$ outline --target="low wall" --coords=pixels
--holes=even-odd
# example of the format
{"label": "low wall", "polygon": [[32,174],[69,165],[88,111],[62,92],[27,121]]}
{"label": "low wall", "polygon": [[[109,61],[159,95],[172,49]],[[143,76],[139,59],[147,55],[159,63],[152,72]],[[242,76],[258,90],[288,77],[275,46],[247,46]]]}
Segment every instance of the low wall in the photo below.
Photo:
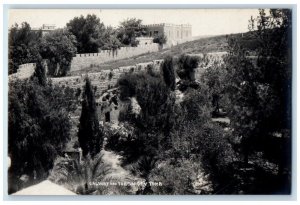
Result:
{"label": "low wall", "polygon": [[159,45],[155,43],[151,43],[153,44],[141,45],[137,46],[139,47],[121,47],[121,48],[114,51],[112,50],[102,50],[102,51],[98,53],[94,53],[76,54],[76,57],[73,57],[71,64],[71,71],[74,71],[83,69],[92,66],[96,66],[102,63],[115,60],[123,59],[143,54],[152,52],[156,52],[159,51]]}

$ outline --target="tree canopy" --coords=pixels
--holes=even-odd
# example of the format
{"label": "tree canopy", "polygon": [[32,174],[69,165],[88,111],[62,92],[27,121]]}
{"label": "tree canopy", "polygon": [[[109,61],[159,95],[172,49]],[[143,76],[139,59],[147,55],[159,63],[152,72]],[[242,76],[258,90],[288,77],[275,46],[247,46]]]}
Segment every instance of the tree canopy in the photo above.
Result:
{"label": "tree canopy", "polygon": [[141,19],[131,18],[129,19],[127,19],[121,22],[119,27],[118,30],[118,34],[117,36],[121,43],[128,46],[137,46],[139,42],[137,42],[139,41],[135,38],[143,36],[147,34],[147,30],[142,25],[142,21]]}
{"label": "tree canopy", "polygon": [[41,39],[40,45],[40,52],[43,59],[48,59],[48,75],[53,76],[65,76],[70,69],[73,56],[75,56],[77,50],[75,46],[77,42],[75,36],[71,34],[68,30],[64,29],[58,29],[47,34]]}
{"label": "tree canopy", "polygon": [[[263,143],[274,141],[274,132],[282,134],[282,143],[285,144],[285,141],[290,139],[291,117],[291,32],[291,10],[271,9],[268,16],[263,8],[256,19],[251,18],[249,27],[257,30],[253,33],[255,38],[259,39],[259,49],[257,49],[257,57],[248,56],[246,50],[234,39],[229,38],[229,54],[225,60],[227,73],[226,88],[231,100],[229,111],[233,126],[237,136],[241,136],[241,143],[244,154],[246,164],[248,161],[248,156],[250,152],[259,147],[265,147],[263,150],[266,155],[267,150]],[[286,151],[291,148],[285,147]]]}
{"label": "tree canopy", "polygon": [[67,25],[67,29],[76,37],[77,43],[77,49],[78,53],[93,53],[98,52],[98,48],[102,46],[103,45],[102,38],[105,30],[105,26],[95,14],[88,14],[85,18],[82,14],[80,17],[76,17],[68,22]]}
{"label": "tree canopy", "polygon": [[23,22],[20,27],[17,23],[9,29],[9,41],[8,39],[9,46],[9,74],[16,73],[19,66],[19,65],[27,63],[33,63],[37,62],[38,59],[40,59],[39,48],[39,44],[41,37],[42,36],[40,31],[32,31],[30,26],[27,22]]}
{"label": "tree canopy", "polygon": [[9,179],[13,181],[10,182],[9,192],[17,191],[20,187],[12,187],[19,184],[18,181],[21,175],[25,174],[29,176],[30,180],[39,179],[43,179],[47,177],[48,171],[52,168],[55,158],[63,151],[68,140],[71,127],[69,116],[71,108],[67,103],[61,103],[65,96],[63,90],[58,88],[47,81],[45,83],[45,71],[42,65],[38,63],[34,76],[28,80],[19,80],[10,82],[9,87],[8,135],[8,153],[11,159],[12,164],[9,170]]}

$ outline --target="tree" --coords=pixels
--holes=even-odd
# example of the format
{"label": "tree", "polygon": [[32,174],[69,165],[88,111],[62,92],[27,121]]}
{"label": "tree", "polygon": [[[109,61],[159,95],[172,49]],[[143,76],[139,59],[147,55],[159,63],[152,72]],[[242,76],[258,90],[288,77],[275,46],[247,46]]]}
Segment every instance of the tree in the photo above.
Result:
{"label": "tree", "polygon": [[153,42],[153,43],[157,43],[161,46],[167,42],[167,37],[163,34],[159,34],[155,36],[154,35]]}
{"label": "tree", "polygon": [[[291,86],[292,64],[292,15],[291,10],[287,9],[270,9],[268,17],[264,9],[260,9],[260,15],[255,19],[257,26],[257,31],[255,36],[259,39],[260,45],[259,43],[260,49],[258,53],[257,65],[261,71],[262,77],[262,83],[267,83],[270,87],[272,92],[273,92],[277,95],[278,105],[272,109],[277,110],[272,117],[273,118],[272,129],[278,130],[283,129],[291,129]],[[253,27],[253,18],[249,28]]]}
{"label": "tree", "polygon": [[255,68],[253,64],[250,60],[245,54],[245,52],[234,39],[230,39],[229,42],[229,54],[227,58],[225,58],[225,62],[227,73],[225,83],[226,89],[230,97],[230,101],[229,114],[231,121],[232,126],[234,127],[235,135],[241,137],[241,142],[242,150],[244,157],[244,163],[247,164],[248,160],[249,153],[253,146],[253,140],[256,135],[259,134],[258,125],[259,115],[262,114],[262,110],[259,109],[259,99],[257,94],[258,90],[257,91],[258,85],[257,81],[260,77],[260,73],[259,70]]}
{"label": "tree", "polygon": [[[289,9],[269,9],[269,16],[264,9],[260,9],[259,16],[253,21],[256,21],[257,31],[256,36],[260,41],[260,48],[258,55],[257,64],[261,71],[262,79],[259,96],[262,100],[262,106],[265,104],[270,104],[268,109],[264,109],[264,117],[260,129],[267,133],[271,133],[273,142],[276,139],[273,133],[280,133],[282,137],[281,137],[279,149],[279,154],[274,150],[269,150],[265,149],[265,152],[278,163],[279,167],[278,175],[284,175],[286,172],[286,181],[288,181],[291,169],[291,120],[292,116],[291,107],[292,109],[291,103],[292,99],[291,95],[292,89],[292,11]],[[250,20],[250,28],[254,28]]]}
{"label": "tree", "polygon": [[141,19],[131,18],[129,19],[127,19],[120,23],[120,25],[118,29],[118,34],[117,36],[121,43],[125,45],[132,46],[132,47],[137,46],[139,42],[136,39],[136,38],[147,34],[147,30],[142,25],[142,21]]}
{"label": "tree", "polygon": [[35,71],[32,77],[32,78],[36,78],[37,79],[39,84],[42,86],[46,86],[47,82],[46,71],[45,67],[41,61],[41,60],[36,63]]}
{"label": "tree", "polygon": [[198,66],[200,58],[198,56],[194,56],[183,54],[179,56],[179,57],[176,61],[175,59],[176,68],[176,72],[180,79],[180,80],[178,83],[178,89],[183,92],[190,88],[198,89],[199,87],[198,81],[197,83],[195,80],[195,71]]}
{"label": "tree", "polygon": [[9,33],[9,68],[9,74],[11,74],[17,72],[19,65],[27,63],[32,63],[36,62],[36,60],[40,58],[38,44],[42,35],[40,31],[34,32],[36,31],[32,31],[30,26],[27,22],[23,22],[20,27],[18,24],[16,24],[10,28]]}
{"label": "tree", "polygon": [[112,167],[108,164],[104,162],[102,153],[99,153],[93,158],[89,155],[83,158],[82,162],[79,162],[73,159],[67,158],[59,157],[55,160],[53,169],[51,171],[49,178],[53,182],[64,186],[76,193],[81,195],[96,194],[94,193],[101,194],[103,187],[94,185],[98,181],[104,181],[106,176],[111,172]]}
{"label": "tree", "polygon": [[173,111],[175,100],[175,96],[170,91],[160,74],[154,73],[150,74],[146,72],[142,72],[140,73],[134,73],[128,74],[119,79],[118,84],[120,87],[120,100],[124,99],[134,97],[141,109],[137,117],[123,117],[123,120],[127,120],[136,128],[133,139],[129,145],[127,152],[128,156],[128,161],[135,161],[140,155],[156,156],[162,147],[167,148],[170,146],[170,131],[173,125]]}
{"label": "tree", "polygon": [[224,83],[226,75],[226,70],[223,65],[216,62],[213,65],[206,69],[201,77],[201,80],[205,82],[209,88],[212,101],[213,111],[213,115],[219,116],[218,115],[221,107],[223,108],[227,108],[228,104],[227,99],[227,94],[225,91],[225,83]]}
{"label": "tree", "polygon": [[106,50],[115,50],[121,47],[122,43],[120,41],[117,37],[117,30],[112,28],[113,27],[106,27],[105,31],[104,31],[102,39],[100,39],[102,43],[103,47],[102,45],[101,49]]}
{"label": "tree", "polygon": [[189,88],[186,92],[184,98],[180,104],[176,104],[175,109],[175,121],[174,130],[172,130],[172,138],[173,148],[176,150],[180,150],[186,154],[190,154],[197,149],[196,142],[200,135],[201,137],[202,130],[202,126],[209,122],[210,120],[211,104],[209,92],[208,88],[205,84],[201,84],[198,89]]}
{"label": "tree", "polygon": [[74,55],[75,57],[76,51],[76,41],[75,36],[71,34],[71,33],[64,29],[59,29],[46,34],[42,39],[40,45],[40,51],[41,55],[44,59],[48,59],[48,74],[51,76],[65,76],[68,72],[70,70],[71,62]]}
{"label": "tree", "polygon": [[196,68],[198,67],[199,59],[197,56],[192,56],[184,54],[182,54],[178,59],[176,63],[177,65],[178,66],[176,71],[179,77],[183,80],[194,81],[195,79],[194,73]]}
{"label": "tree", "polygon": [[167,86],[173,91],[175,90],[176,84],[176,80],[174,68],[173,59],[171,56],[166,56],[168,57],[165,57],[163,62],[162,64],[162,68],[164,80]]}
{"label": "tree", "polygon": [[103,139],[103,134],[102,129],[99,124],[96,104],[92,86],[89,79],[85,78],[86,82],[83,93],[82,108],[80,119],[78,135],[78,138],[80,146],[82,149],[84,157],[88,154],[90,154],[92,158],[97,155],[100,151],[102,147]]}
{"label": "tree", "polygon": [[56,90],[49,82],[45,84],[35,77],[25,81],[17,80],[9,84],[9,96],[8,143],[8,153],[11,159],[12,164],[9,170],[9,193],[17,191],[21,187],[13,187],[20,183],[19,178],[24,174],[28,175],[31,182],[44,179],[48,175],[48,171],[52,168],[54,159],[62,152],[69,137],[71,126],[69,118],[69,109],[62,104],[59,104],[59,99],[64,98],[64,94],[60,90]]}
{"label": "tree", "polygon": [[95,14],[88,14],[85,18],[82,14],[80,17],[76,17],[68,22],[67,25],[67,29],[76,37],[77,43],[77,49],[78,53],[93,53],[98,52],[98,48],[102,47],[104,44],[105,40],[103,40],[103,36],[105,31],[105,29],[104,25],[100,20]]}
{"label": "tree", "polygon": [[[276,160],[278,162],[284,160],[288,169],[290,159],[288,153],[290,149],[289,145],[285,141],[290,141],[291,118],[291,33],[291,10],[271,9],[269,15],[266,15],[265,11],[261,10],[257,19],[251,19],[249,27],[253,29],[256,24],[255,38],[259,39],[259,49],[257,49],[257,57],[247,56],[246,50],[233,39],[229,39],[229,56],[225,59],[227,72],[226,88],[230,96],[231,102],[230,114],[233,127],[237,136],[241,136],[241,144],[244,156],[244,161],[247,165],[249,155],[255,148],[264,147],[262,151],[267,152],[267,145],[260,146],[265,142],[271,143],[274,140],[274,133],[280,133],[283,137],[281,138],[282,144],[286,144],[289,146],[284,146],[281,158]],[[269,139],[268,136],[273,136]]]}

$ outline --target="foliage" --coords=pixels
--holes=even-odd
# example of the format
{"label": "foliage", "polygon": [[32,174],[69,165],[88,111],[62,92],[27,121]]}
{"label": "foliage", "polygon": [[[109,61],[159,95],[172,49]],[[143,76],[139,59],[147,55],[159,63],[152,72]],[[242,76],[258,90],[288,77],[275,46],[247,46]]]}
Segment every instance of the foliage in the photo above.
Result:
{"label": "foliage", "polygon": [[131,139],[133,132],[134,128],[127,123],[120,123],[118,127],[112,126],[106,126],[104,130],[105,131],[105,135],[107,138],[107,143],[104,147],[108,150],[112,150],[119,153],[123,151],[123,150],[127,148],[129,141],[131,141]]}
{"label": "foliage", "polygon": [[104,30],[103,37],[99,40],[101,40],[101,49],[104,50],[115,50],[121,47],[123,45],[117,37],[118,34],[116,29],[115,29],[111,27],[106,27],[105,32]]}
{"label": "foliage", "polygon": [[135,133],[133,136],[134,140],[132,140],[132,152],[136,152],[131,154],[132,160],[137,157],[147,153],[147,155],[156,155],[157,151],[161,149],[164,146],[168,144],[169,132],[172,126],[173,107],[175,102],[175,97],[171,94],[169,89],[160,75],[155,73],[151,74],[144,72],[139,73],[134,73],[123,76],[119,81],[120,91],[120,100],[125,99],[128,97],[135,97],[141,109],[140,113],[130,122],[136,128]]}
{"label": "foliage", "polygon": [[100,186],[97,186],[97,182],[104,181],[105,177],[111,172],[111,167],[103,161],[103,154],[99,153],[93,158],[89,154],[84,158],[80,162],[75,160],[68,157],[58,157],[55,161],[54,166],[50,174],[49,179],[55,183],[63,185],[74,192],[78,194],[98,194],[102,191],[101,188],[104,189]]}
{"label": "foliage", "polygon": [[231,165],[236,159],[234,151],[226,137],[222,128],[211,122],[211,112],[212,108],[209,87],[204,83],[200,83],[198,89],[189,88],[185,93],[183,100],[175,106],[175,123],[174,128],[172,131],[172,150],[169,158],[174,158],[174,162],[183,157],[190,158],[195,155],[201,163],[204,173],[210,175],[209,179],[213,182],[213,188],[216,189],[231,180],[230,176],[233,174],[231,167]]}
{"label": "foliage", "polygon": [[225,87],[226,69],[225,69],[223,64],[220,64],[216,62],[214,64],[206,69],[200,79],[206,83],[210,91],[211,99],[212,97],[213,115],[217,115],[219,114],[220,108],[227,108],[228,106],[228,95],[225,91]]}
{"label": "foliage", "polygon": [[[154,169],[152,171],[150,175],[150,180],[154,182],[161,182],[162,186],[152,186],[154,194],[165,195],[177,195],[196,194],[195,188],[193,184],[197,180],[198,176],[202,170],[199,162],[192,160],[182,158],[178,160],[176,164],[173,163],[169,160],[164,161],[160,162],[158,166]],[[210,182],[205,182],[208,183]]]}
{"label": "foliage", "polygon": [[51,76],[65,76],[68,72],[70,69],[71,63],[73,56],[75,56],[77,50],[76,49],[76,41],[75,36],[71,34],[71,33],[64,29],[60,29],[50,32],[44,36],[43,37],[39,46],[40,46],[40,51],[41,55],[44,59],[48,59],[48,74]]}
{"label": "foliage", "polygon": [[41,37],[41,32],[39,31],[36,32],[32,31],[30,26],[27,22],[23,22],[20,27],[18,24],[16,24],[10,28],[9,33],[9,68],[9,74],[16,73],[19,66],[19,65],[27,63],[33,63],[40,59],[39,49],[38,45]]}
{"label": "foliage", "polygon": [[291,129],[291,86],[292,64],[292,56],[291,58],[292,50],[292,14],[290,9],[271,9],[268,17],[263,8],[260,12],[260,16],[256,19],[257,25],[257,31],[256,36],[260,41],[260,46],[261,50],[258,54],[257,65],[261,71],[262,79],[261,85],[264,83],[270,86],[270,92],[274,92],[276,96],[278,104],[272,109],[277,110],[272,117],[273,120],[271,129],[278,131],[278,129]]}
{"label": "foliage", "polygon": [[20,64],[31,63],[35,63],[44,59],[48,59],[49,64],[48,67],[48,74],[52,76],[65,76],[69,70],[72,58],[76,52],[76,40],[74,36],[70,33],[63,29],[58,29],[47,34],[43,36],[42,35],[41,31],[32,31],[28,23],[24,22],[20,29],[17,24],[10,29],[9,38],[9,74],[16,72]]}
{"label": "foliage", "polygon": [[178,76],[183,80],[194,81],[195,79],[194,73],[196,68],[198,67],[199,59],[199,57],[195,56],[185,55],[187,54],[184,54],[180,55],[176,63],[177,65],[177,69],[176,71]]}
{"label": "foliage", "polygon": [[40,61],[39,60],[36,64],[35,70],[33,75],[32,78],[36,77],[36,80],[37,78],[39,84],[42,86],[46,86],[47,82],[46,71],[45,64],[43,65],[44,64]]}
{"label": "foliage", "polygon": [[[259,46],[258,57],[254,58],[247,56],[246,50],[234,39],[229,39],[229,55],[225,60],[227,72],[226,88],[231,100],[230,113],[232,124],[235,131],[235,135],[242,137],[241,144],[244,156],[244,162],[248,164],[248,156],[250,152],[261,147],[261,143],[265,142],[264,138],[275,132],[284,133],[284,138],[290,138],[290,134],[285,130],[290,130],[291,120],[291,15],[290,10],[285,10],[271,9],[268,17],[264,10],[260,10],[260,14],[257,19],[251,19],[250,23],[250,27],[254,29],[256,25],[257,31],[255,34],[259,40]],[[288,146],[283,149],[291,150]],[[283,157],[289,158],[285,154]],[[279,163],[280,167],[283,164]]]}
{"label": "foliage", "polygon": [[173,58],[170,56],[166,56],[168,57],[165,57],[163,62],[161,66],[162,68],[164,80],[167,86],[173,91],[175,90],[176,84],[176,80],[174,68]]}
{"label": "foliage", "polygon": [[204,83],[199,90],[189,89],[185,95],[182,102],[180,104],[176,104],[175,109],[175,121],[174,130],[172,130],[172,147],[176,150],[182,150],[186,156],[191,154],[197,148],[195,144],[199,133],[201,133],[202,125],[210,121],[211,103],[209,96],[209,92]]}
{"label": "foliage", "polygon": [[[28,175],[32,181],[34,178],[41,179],[47,176],[47,171],[52,168],[53,162],[57,155],[63,151],[65,144],[69,138],[69,134],[71,126],[68,115],[70,110],[65,104],[60,104],[60,99],[64,98],[64,94],[61,90],[57,89],[49,82],[45,85],[41,84],[37,78],[33,77],[34,78],[24,81],[19,80],[9,83],[9,96],[8,143],[8,152],[12,162],[9,172],[10,178],[18,178],[23,174]],[[13,192],[18,190],[9,190]]]}
{"label": "foliage", "polygon": [[88,14],[85,18],[82,14],[80,17],[76,17],[68,22],[67,25],[67,29],[76,37],[77,43],[77,49],[78,53],[93,53],[98,52],[98,48],[103,46],[103,44],[102,40],[105,30],[104,24],[102,23],[98,17],[94,14],[92,15]]}
{"label": "foliage", "polygon": [[118,85],[120,88],[120,99],[124,101],[125,100],[128,98],[135,96],[136,94],[137,79],[138,79],[136,75],[132,75],[128,74],[130,75],[125,75],[120,77],[118,80]]}
{"label": "foliage", "polygon": [[88,154],[90,154],[92,158],[99,153],[102,147],[103,139],[103,133],[102,129],[99,124],[96,104],[94,94],[90,80],[89,80],[87,76],[86,81],[86,82],[83,93],[82,108],[80,119],[78,135],[79,142],[83,152],[84,157]]}
{"label": "foliage", "polygon": [[152,170],[156,167],[157,161],[157,157],[153,156],[141,156],[136,163],[132,165],[132,167],[133,171],[144,179],[145,179],[146,187],[145,185],[144,189],[138,190],[137,194],[148,195],[149,195],[153,194],[153,190],[152,190],[149,177]]}
{"label": "foliage", "polygon": [[136,38],[147,34],[147,33],[146,29],[142,26],[142,21],[141,19],[131,18],[129,19],[127,19],[121,22],[119,27],[117,36],[120,41],[123,45],[126,45],[134,47],[138,45],[138,40],[136,40]]}
{"label": "foliage", "polygon": [[223,129],[217,125],[212,123],[206,123],[201,127],[201,131],[199,131],[197,135],[197,139],[195,144],[196,152],[200,154],[203,167],[205,171],[211,175],[210,179],[214,182],[215,188],[219,186],[225,185],[231,180],[233,176],[232,163],[237,160],[234,152],[232,148],[227,139]]}
{"label": "foliage", "polygon": [[167,42],[167,37],[163,34],[159,34],[155,36],[153,40],[153,43],[157,43],[162,46],[164,44]]}

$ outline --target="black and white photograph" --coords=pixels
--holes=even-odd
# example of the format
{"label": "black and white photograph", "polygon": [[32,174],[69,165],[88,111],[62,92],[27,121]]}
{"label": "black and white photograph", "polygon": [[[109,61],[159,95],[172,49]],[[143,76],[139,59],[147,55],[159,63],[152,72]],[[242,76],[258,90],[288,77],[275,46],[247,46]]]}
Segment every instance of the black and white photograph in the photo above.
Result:
{"label": "black and white photograph", "polygon": [[31,8],[9,9],[7,29],[8,37],[8,84],[7,155],[7,195],[189,195],[290,195],[292,191],[292,144],[292,115],[293,37],[293,11],[292,7],[273,8],[184,8],[124,9],[88,8],[76,9],[71,7],[60,9],[37,9]]}

